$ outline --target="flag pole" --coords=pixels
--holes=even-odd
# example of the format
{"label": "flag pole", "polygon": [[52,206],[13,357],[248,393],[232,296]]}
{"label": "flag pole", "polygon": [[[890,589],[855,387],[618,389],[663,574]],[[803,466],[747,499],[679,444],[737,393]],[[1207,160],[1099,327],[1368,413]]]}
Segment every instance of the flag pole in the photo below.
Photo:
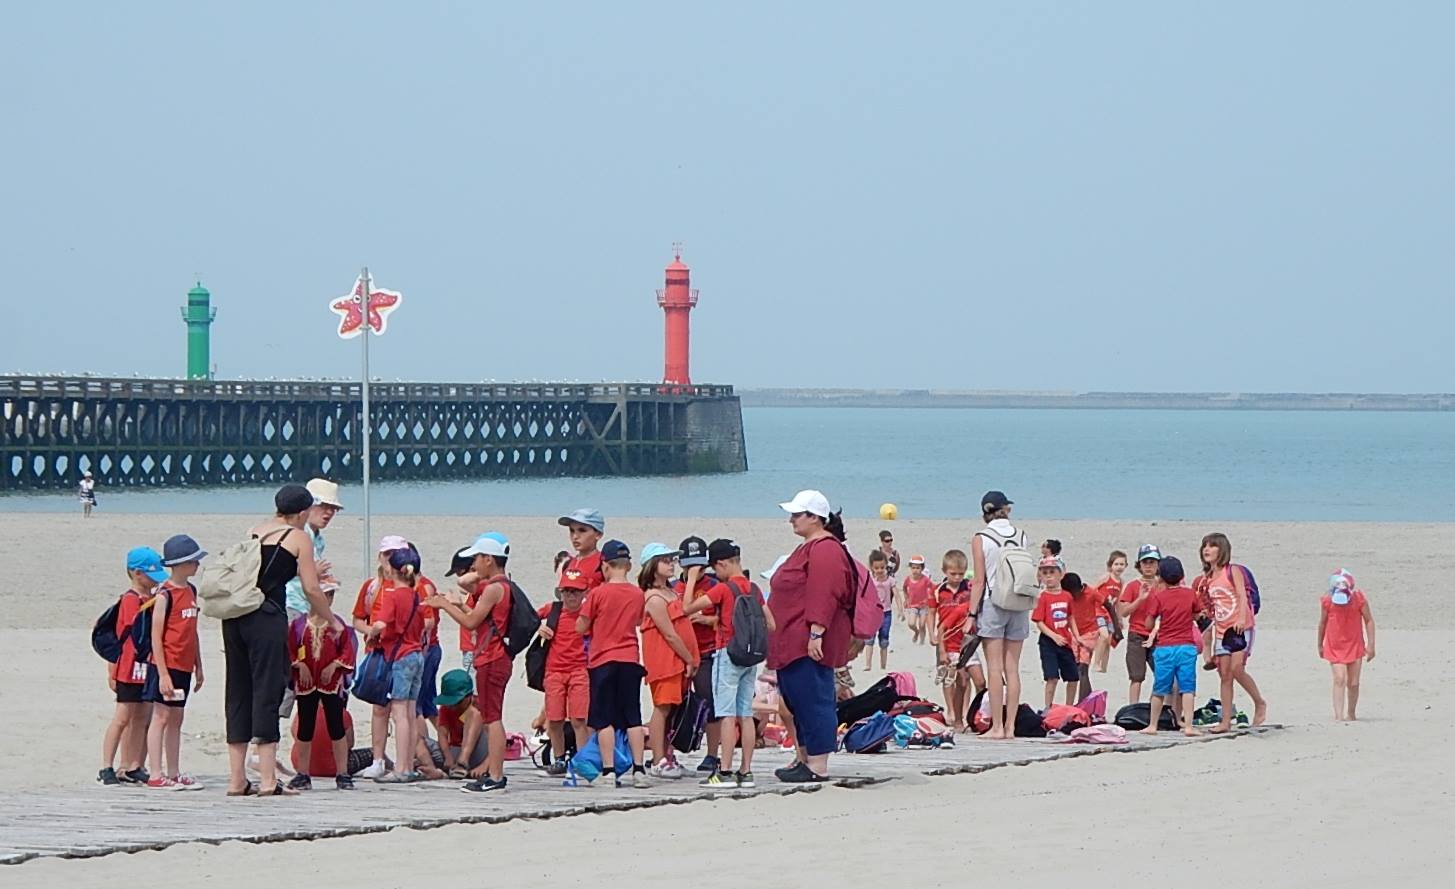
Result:
{"label": "flag pole", "polygon": [[363,314],[362,347],[362,415],[361,419],[362,443],[362,489],[364,556],[363,569],[366,574],[371,573],[371,535],[370,522],[371,518],[370,497],[371,456],[370,380],[369,359],[369,343],[371,331],[369,306],[372,284],[367,266],[363,267],[360,274],[361,298],[361,309]]}

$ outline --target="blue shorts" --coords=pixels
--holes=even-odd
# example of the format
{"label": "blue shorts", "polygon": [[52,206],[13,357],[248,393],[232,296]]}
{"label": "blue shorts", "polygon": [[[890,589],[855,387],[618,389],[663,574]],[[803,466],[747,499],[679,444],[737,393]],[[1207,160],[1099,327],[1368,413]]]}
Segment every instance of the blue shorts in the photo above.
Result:
{"label": "blue shorts", "polygon": [[878,646],[882,648],[888,648],[893,618],[893,614],[891,610],[885,610],[883,617],[877,636]]}
{"label": "blue shorts", "polygon": [[713,699],[717,718],[752,717],[752,704],[756,687],[757,665],[742,667],[733,663],[726,650],[720,649],[713,656],[712,668],[713,684]]}
{"label": "blue shorts", "polygon": [[1194,694],[1196,689],[1198,658],[1197,649],[1193,644],[1170,646],[1159,646],[1153,651],[1154,665],[1154,678],[1153,695],[1165,697],[1170,695],[1175,681],[1181,694]]}
{"label": "blue shorts", "polygon": [[416,700],[420,693],[424,662],[424,655],[419,652],[414,652],[397,659],[391,666],[391,681],[390,700]]}
{"label": "blue shorts", "polygon": [[778,669],[777,676],[781,699],[793,715],[797,739],[809,756],[828,755],[837,748],[837,721],[834,670],[805,655]]}
{"label": "blue shorts", "polygon": [[416,710],[417,714],[427,719],[434,719],[439,711],[435,701],[437,693],[437,678],[442,659],[442,648],[435,643],[424,652],[423,666]]}

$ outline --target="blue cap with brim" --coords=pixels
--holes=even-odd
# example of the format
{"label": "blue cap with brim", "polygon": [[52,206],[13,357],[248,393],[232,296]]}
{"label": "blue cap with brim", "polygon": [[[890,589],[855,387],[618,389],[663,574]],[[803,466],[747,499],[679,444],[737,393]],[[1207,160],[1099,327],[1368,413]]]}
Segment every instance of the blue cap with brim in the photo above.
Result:
{"label": "blue cap with brim", "polygon": [[130,550],[127,555],[127,572],[142,571],[153,580],[159,582],[165,581],[169,576],[163,565],[162,556],[150,547],[138,547]]}
{"label": "blue cap with brim", "polygon": [[677,556],[679,552],[666,546],[665,544],[653,542],[645,545],[642,550],[640,556],[641,560],[644,564],[654,558],[661,556]]}
{"label": "blue cap with brim", "polygon": [[563,526],[574,524],[584,525],[592,528],[599,533],[604,533],[604,518],[599,510],[591,508],[581,508],[559,518],[557,523]]}

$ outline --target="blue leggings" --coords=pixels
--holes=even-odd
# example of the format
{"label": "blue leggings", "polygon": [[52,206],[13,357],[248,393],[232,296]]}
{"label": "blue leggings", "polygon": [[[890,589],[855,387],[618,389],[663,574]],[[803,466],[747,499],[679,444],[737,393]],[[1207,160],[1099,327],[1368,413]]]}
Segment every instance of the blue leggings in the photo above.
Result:
{"label": "blue leggings", "polygon": [[834,675],[833,669],[804,656],[779,669],[777,675],[780,696],[793,715],[797,740],[809,756],[832,754],[837,746],[837,720]]}

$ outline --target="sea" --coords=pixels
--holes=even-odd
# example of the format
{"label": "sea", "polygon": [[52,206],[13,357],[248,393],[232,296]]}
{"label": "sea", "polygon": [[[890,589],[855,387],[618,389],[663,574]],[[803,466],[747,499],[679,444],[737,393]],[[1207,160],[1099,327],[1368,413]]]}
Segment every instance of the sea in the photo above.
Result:
{"label": "sea", "polygon": [[[557,515],[576,506],[593,505],[609,516],[779,517],[777,505],[805,487],[819,489],[849,517],[876,516],[882,504],[894,503],[900,518],[978,518],[979,498],[988,489],[1004,490],[1021,516],[1050,518],[1441,522],[1455,521],[1455,413],[1412,412],[752,407],[743,411],[750,470],[741,474],[640,478],[558,478],[375,484],[370,488],[373,513],[416,515]],[[270,488],[236,487],[98,490],[99,509],[116,512],[261,513],[271,507]],[[54,512],[78,509],[74,493],[0,497],[0,510]],[[357,484],[344,487],[346,504],[360,505]]]}

